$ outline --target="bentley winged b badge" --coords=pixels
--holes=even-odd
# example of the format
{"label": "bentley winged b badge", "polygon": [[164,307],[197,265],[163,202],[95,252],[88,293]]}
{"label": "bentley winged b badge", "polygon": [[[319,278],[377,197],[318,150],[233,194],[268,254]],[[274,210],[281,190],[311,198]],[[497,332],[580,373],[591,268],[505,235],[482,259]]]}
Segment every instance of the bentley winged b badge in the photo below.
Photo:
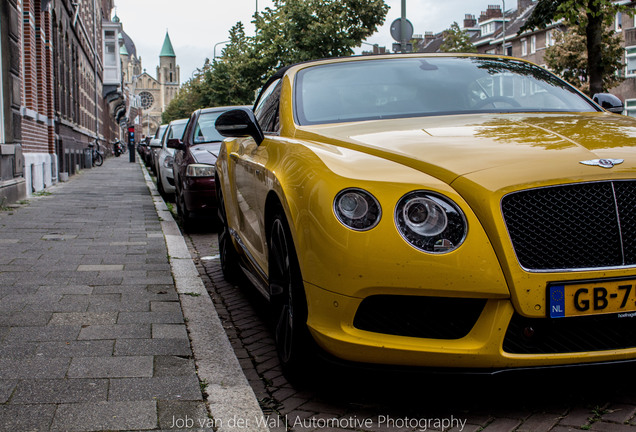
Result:
{"label": "bentley winged b badge", "polygon": [[593,159],[595,160],[590,160],[580,161],[581,164],[593,166],[598,166],[604,168],[612,168],[616,165],[620,164],[624,162],[624,159]]}

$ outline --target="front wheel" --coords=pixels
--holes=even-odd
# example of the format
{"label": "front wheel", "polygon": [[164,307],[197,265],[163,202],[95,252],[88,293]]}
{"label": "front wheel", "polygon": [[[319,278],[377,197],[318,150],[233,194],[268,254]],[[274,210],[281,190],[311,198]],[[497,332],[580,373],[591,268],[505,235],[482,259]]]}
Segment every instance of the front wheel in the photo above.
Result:
{"label": "front wheel", "polygon": [[269,231],[269,279],[270,291],[274,308],[275,330],[275,342],[279,358],[284,371],[290,379],[302,379],[302,371],[308,364],[313,346],[311,336],[306,325],[308,313],[307,304],[304,287],[296,254],[289,227],[283,212],[279,209],[274,216]]}
{"label": "front wheel", "polygon": [[161,176],[162,175],[158,175],[157,178],[157,187],[158,191],[162,197],[166,198],[166,193],[162,183]]}
{"label": "front wheel", "polygon": [[99,167],[100,165],[101,167],[104,161],[103,157],[100,153],[96,153],[94,160],[94,165]]}
{"label": "front wheel", "polygon": [[180,218],[182,227],[185,232],[189,232],[193,231],[195,222],[192,216],[187,208],[185,201],[184,192],[178,193],[178,190],[175,196],[175,200],[177,205],[177,211]]}

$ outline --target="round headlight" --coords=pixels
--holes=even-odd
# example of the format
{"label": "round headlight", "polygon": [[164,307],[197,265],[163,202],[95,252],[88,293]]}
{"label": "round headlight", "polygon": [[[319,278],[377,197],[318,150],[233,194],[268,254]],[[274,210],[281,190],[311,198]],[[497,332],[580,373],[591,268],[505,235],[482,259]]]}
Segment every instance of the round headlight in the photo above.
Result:
{"label": "round headlight", "polygon": [[431,199],[427,198],[415,198],[405,203],[403,210],[403,217],[406,224],[411,230],[423,236],[435,236],[443,232],[447,226],[448,220],[443,208]]}
{"label": "round headlight", "polygon": [[399,232],[406,241],[419,250],[430,253],[444,253],[452,251],[461,245],[466,237],[467,225],[464,214],[455,203],[444,197],[435,193],[427,191],[415,191],[407,194],[398,201],[395,212],[395,221]]}
{"label": "round headlight", "polygon": [[334,212],[339,221],[348,228],[361,231],[370,229],[376,226],[381,217],[381,209],[377,200],[369,193],[360,189],[349,188],[341,191],[336,196],[334,202]]}

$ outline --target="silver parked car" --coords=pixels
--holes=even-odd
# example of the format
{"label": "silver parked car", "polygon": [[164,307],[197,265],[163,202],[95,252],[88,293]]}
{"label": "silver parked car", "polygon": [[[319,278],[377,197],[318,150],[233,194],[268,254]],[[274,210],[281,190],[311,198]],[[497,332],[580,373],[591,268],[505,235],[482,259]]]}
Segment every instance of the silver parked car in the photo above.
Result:
{"label": "silver parked car", "polygon": [[156,175],[157,173],[156,165],[157,157],[159,151],[161,147],[162,139],[168,126],[169,125],[165,124],[160,126],[156,131],[154,136],[150,139],[148,147],[148,152],[145,159],[146,166]]}
{"label": "silver parked car", "polygon": [[156,161],[157,187],[160,193],[164,196],[173,195],[175,191],[173,169],[174,154],[175,150],[167,147],[167,140],[175,138],[182,139],[188,120],[189,119],[180,119],[170,122],[162,138]]}

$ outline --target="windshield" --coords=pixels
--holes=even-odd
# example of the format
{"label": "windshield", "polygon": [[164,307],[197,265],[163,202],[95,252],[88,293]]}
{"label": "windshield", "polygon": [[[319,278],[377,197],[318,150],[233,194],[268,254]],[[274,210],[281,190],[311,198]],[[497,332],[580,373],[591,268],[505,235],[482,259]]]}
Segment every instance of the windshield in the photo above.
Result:
{"label": "windshield", "polygon": [[295,94],[296,98],[295,111],[297,122],[302,125],[419,116],[499,112],[592,112],[598,110],[573,89],[555,76],[543,69],[522,61],[482,57],[426,57],[415,57],[347,62],[321,65],[300,70],[297,75]]}
{"label": "windshield", "polygon": [[167,139],[174,138],[183,139],[184,132],[187,125],[187,121],[184,122],[172,124],[170,131],[170,135]]}
{"label": "windshield", "polygon": [[166,130],[168,125],[167,124],[165,125],[161,125],[157,130],[154,137],[156,139],[162,140],[164,133]]}
{"label": "windshield", "polygon": [[218,111],[216,112],[202,113],[199,118],[195,127],[193,136],[194,136],[194,144],[223,141],[224,137],[218,133],[215,127],[215,121],[224,111]]}

